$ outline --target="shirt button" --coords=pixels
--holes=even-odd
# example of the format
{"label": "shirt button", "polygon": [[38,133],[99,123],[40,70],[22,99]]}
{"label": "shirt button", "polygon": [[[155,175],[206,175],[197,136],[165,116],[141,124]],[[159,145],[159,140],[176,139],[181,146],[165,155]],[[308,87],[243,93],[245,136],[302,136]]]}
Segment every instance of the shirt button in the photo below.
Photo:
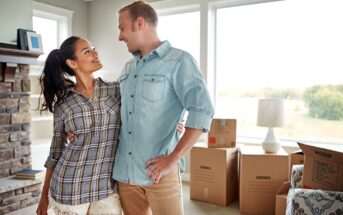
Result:
{"label": "shirt button", "polygon": [[133,93],[131,96],[132,97],[134,97]]}
{"label": "shirt button", "polygon": [[134,75],[134,78],[137,78],[137,75]]}
{"label": "shirt button", "polygon": [[130,134],[131,134],[131,131],[127,132]]}
{"label": "shirt button", "polygon": [[130,155],[133,153],[129,152],[129,156]]}
{"label": "shirt button", "polygon": [[132,113],[133,112],[129,112],[130,116]]}

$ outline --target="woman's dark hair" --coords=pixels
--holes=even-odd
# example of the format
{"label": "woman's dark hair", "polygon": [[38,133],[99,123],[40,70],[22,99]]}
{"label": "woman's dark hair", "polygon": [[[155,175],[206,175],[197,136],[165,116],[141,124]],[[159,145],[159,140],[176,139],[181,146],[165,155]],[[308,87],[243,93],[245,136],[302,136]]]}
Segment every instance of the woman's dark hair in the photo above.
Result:
{"label": "woman's dark hair", "polygon": [[56,49],[50,52],[46,60],[44,68],[42,74],[40,78],[40,84],[42,89],[42,93],[44,97],[44,101],[40,108],[41,111],[49,110],[50,112],[54,112],[54,105],[59,102],[65,97],[68,92],[68,89],[76,85],[68,77],[75,75],[74,71],[65,63],[68,59],[72,60],[76,60],[75,51],[75,47],[76,43],[81,37],[71,36],[62,43],[60,49]]}

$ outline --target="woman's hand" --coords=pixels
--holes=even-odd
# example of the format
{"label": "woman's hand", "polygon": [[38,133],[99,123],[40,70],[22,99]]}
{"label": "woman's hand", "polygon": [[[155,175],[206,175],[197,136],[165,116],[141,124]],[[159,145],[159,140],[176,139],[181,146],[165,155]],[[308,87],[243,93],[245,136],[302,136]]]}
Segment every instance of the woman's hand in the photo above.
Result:
{"label": "woman's hand", "polygon": [[185,120],[183,120],[180,122],[179,123],[177,127],[177,131],[180,137],[181,135],[182,137],[183,132],[184,134],[185,129],[184,124]]}
{"label": "woman's hand", "polygon": [[44,196],[42,195],[40,199],[40,201],[37,209],[36,212],[37,215],[47,215],[48,207],[49,203],[48,196]]}
{"label": "woman's hand", "polygon": [[67,139],[68,143],[74,143],[76,140],[76,134],[71,132],[68,132],[67,135]]}

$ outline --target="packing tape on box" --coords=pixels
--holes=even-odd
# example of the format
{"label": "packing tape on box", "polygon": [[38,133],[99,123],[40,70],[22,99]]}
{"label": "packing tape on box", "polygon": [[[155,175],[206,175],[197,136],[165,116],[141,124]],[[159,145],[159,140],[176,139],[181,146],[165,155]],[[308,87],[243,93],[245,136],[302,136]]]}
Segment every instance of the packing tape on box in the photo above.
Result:
{"label": "packing tape on box", "polygon": [[208,196],[209,192],[208,191],[208,187],[204,187],[203,190],[204,197],[204,201],[208,202],[206,201],[208,201]]}

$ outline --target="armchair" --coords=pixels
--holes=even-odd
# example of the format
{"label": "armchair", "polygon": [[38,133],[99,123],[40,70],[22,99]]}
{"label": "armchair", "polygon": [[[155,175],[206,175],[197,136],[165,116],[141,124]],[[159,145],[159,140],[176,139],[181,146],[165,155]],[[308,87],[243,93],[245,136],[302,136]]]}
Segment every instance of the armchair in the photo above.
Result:
{"label": "armchair", "polygon": [[291,180],[291,188],[289,191],[287,198],[287,202],[286,215],[343,215],[343,192],[338,192],[328,191],[309,189],[302,189],[301,186],[302,175],[303,169],[303,165],[295,165],[292,167]]}

